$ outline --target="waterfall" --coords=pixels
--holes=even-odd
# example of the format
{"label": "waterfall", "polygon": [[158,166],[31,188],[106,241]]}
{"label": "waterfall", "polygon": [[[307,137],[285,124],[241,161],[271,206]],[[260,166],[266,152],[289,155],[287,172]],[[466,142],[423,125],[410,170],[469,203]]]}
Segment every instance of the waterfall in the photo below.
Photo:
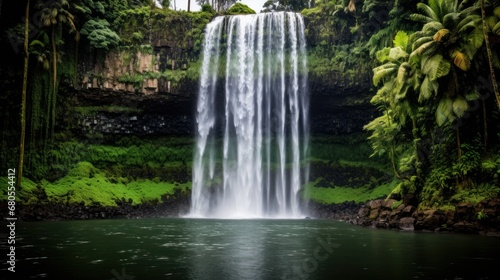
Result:
{"label": "waterfall", "polygon": [[190,216],[199,217],[241,218],[264,217],[300,217],[299,193],[301,186],[307,181],[308,167],[305,161],[308,149],[308,113],[306,45],[303,18],[298,13],[281,12],[252,15],[218,17],[206,26],[196,117],[197,122],[195,156],[193,163],[193,175],[192,198]]}

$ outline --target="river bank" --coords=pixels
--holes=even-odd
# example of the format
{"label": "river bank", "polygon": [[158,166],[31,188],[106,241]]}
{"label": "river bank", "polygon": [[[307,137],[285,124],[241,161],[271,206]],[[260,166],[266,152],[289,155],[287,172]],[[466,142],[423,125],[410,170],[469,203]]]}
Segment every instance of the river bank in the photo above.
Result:
{"label": "river bank", "polygon": [[[456,205],[454,210],[430,209],[419,209],[415,206],[402,204],[398,205],[396,201],[391,199],[386,200],[382,199],[373,200],[365,203],[346,202],[341,204],[332,204],[328,205],[312,202],[307,203],[306,210],[308,217],[315,219],[322,219],[341,220],[351,224],[377,229],[383,229],[409,231],[444,232],[468,233],[492,236],[500,236],[500,197],[495,199],[485,200],[476,205],[468,203],[460,203]],[[157,203],[146,203],[133,205],[131,202],[123,200],[117,203],[117,206],[109,206],[74,204],[61,204],[53,203],[30,205],[18,205],[18,219],[26,221],[88,220],[93,219],[113,219],[117,218],[134,219],[153,217],[181,217],[189,213],[190,201],[190,196],[179,192],[172,196],[164,197]]]}
{"label": "river bank", "polygon": [[340,204],[325,205],[312,202],[309,203],[309,214],[312,218],[333,219],[343,220],[349,223],[366,227],[381,229],[387,229],[411,231],[423,231],[446,232],[469,233],[493,236],[500,236],[500,198],[484,200],[476,205],[469,203],[459,203],[452,209],[420,209],[414,206],[402,204],[397,205],[395,200],[391,199],[386,200],[382,199],[373,200],[366,203],[361,203],[347,202]]}

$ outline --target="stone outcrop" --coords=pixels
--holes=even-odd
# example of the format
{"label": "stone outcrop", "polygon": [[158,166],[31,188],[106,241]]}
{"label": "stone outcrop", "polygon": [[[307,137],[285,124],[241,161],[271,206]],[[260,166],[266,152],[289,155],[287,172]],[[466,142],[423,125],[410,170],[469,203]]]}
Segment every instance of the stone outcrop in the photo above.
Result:
{"label": "stone outcrop", "polygon": [[169,90],[168,83],[165,89],[159,86],[161,78],[151,78],[145,77],[135,84],[130,81],[126,81],[126,77],[139,77],[145,73],[160,73],[159,69],[160,53],[151,53],[144,51],[131,52],[132,51],[113,51],[108,53],[103,61],[98,62],[93,69],[84,74],[81,83],[81,89],[105,90],[125,92],[137,92],[148,95],[155,94]]}
{"label": "stone outcrop", "polygon": [[106,219],[115,218],[132,218],[155,217],[177,217],[185,215],[189,212],[190,198],[189,194],[176,193],[175,195],[167,197],[165,194],[159,203],[145,203],[136,205],[132,205],[131,201],[122,200],[117,202],[117,206],[86,205],[82,204],[55,204],[19,205],[19,219],[26,221],[68,220]]}
{"label": "stone outcrop", "polygon": [[310,212],[311,216],[319,218],[327,218],[344,220],[350,223],[367,227],[408,231],[434,231],[439,232],[444,231],[466,233],[479,233],[487,235],[500,236],[500,198],[494,198],[496,199],[484,200],[476,205],[468,203],[460,203],[456,205],[455,210],[440,210],[434,209],[418,210],[415,206],[402,204],[395,207],[395,201],[391,199],[386,200],[380,199],[375,200],[362,204],[357,204],[353,202],[349,202],[337,205],[325,205],[313,203],[310,204]]}

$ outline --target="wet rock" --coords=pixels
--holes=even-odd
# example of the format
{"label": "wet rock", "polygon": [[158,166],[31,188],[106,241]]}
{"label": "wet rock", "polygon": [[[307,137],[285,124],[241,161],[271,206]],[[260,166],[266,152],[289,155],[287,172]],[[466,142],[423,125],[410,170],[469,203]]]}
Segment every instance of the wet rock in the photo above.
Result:
{"label": "wet rock", "polygon": [[384,207],[387,208],[391,209],[395,201],[394,199],[388,199],[384,201],[383,204]]}
{"label": "wet rock", "polygon": [[405,217],[399,220],[399,222],[398,227],[399,225],[399,229],[407,231],[413,231],[415,228],[415,219],[411,217]]}
{"label": "wet rock", "polygon": [[370,212],[369,208],[364,206],[363,207],[362,206],[358,212],[358,216],[362,218],[369,216]]}
{"label": "wet rock", "polygon": [[374,200],[369,203],[370,207],[370,209],[377,209],[381,207],[384,203],[385,202],[381,199],[376,199],[378,200]]}
{"label": "wet rock", "polygon": [[411,214],[417,209],[413,206],[409,205],[407,207],[406,205],[402,211],[403,215],[407,217],[412,215]]}
{"label": "wet rock", "polygon": [[374,209],[370,211],[370,213],[369,218],[372,219],[376,219],[379,215],[380,211],[377,207],[377,209]]}
{"label": "wet rock", "polygon": [[382,211],[381,211],[379,215],[379,220],[386,221],[387,221],[387,220],[389,217],[391,213],[390,211],[386,210]]}
{"label": "wet rock", "polygon": [[453,226],[453,229],[458,232],[467,233],[476,233],[478,232],[478,228],[472,223],[466,221],[462,221],[457,223],[456,222]]}
{"label": "wet rock", "polygon": [[377,228],[383,229],[387,229],[388,227],[388,223],[381,221],[375,221],[374,223],[373,221],[372,227]]}

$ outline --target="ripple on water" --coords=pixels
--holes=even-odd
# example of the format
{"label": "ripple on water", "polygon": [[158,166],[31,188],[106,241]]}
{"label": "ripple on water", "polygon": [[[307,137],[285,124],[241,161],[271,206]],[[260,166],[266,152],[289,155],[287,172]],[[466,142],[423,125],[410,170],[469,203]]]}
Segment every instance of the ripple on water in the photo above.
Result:
{"label": "ripple on water", "polygon": [[125,233],[123,232],[112,232],[104,234],[107,236],[118,235],[125,235]]}

